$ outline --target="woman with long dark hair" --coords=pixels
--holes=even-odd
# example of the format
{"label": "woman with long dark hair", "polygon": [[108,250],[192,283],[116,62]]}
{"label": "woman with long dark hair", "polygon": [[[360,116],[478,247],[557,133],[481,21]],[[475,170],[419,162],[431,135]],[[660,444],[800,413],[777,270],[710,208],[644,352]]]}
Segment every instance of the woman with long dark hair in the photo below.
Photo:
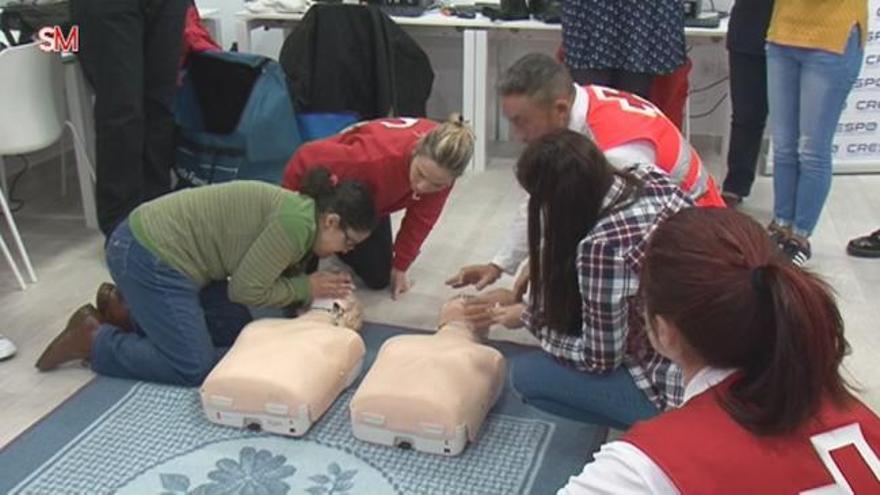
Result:
{"label": "woman with long dark hair", "polygon": [[304,265],[314,256],[323,257],[349,251],[369,236],[377,219],[368,187],[354,180],[334,183],[327,169],[315,169],[305,176],[300,194],[262,182],[242,181],[182,190],[141,205],[114,232],[107,245],[107,263],[116,286],[105,284],[98,293],[97,308],[89,303],[76,311],[63,332],[50,344],[35,364],[44,372],[70,360],[88,359],[96,373],[125,378],[190,386],[199,385],[251,318],[248,306],[280,308],[317,298],[344,297],[351,293],[351,277],[329,273],[304,274]]}
{"label": "woman with long dark hair", "polygon": [[659,227],[648,244],[641,285],[649,327],[647,332],[655,350],[682,368],[686,399],[682,408],[637,425],[620,440],[606,444],[579,476],[572,478],[561,494],[602,493],[652,494],[835,493],[877,494],[880,489],[880,419],[851,394],[839,370],[847,348],[841,316],[829,287],[819,278],[794,266],[779,251],[758,222],[732,210],[691,209],[676,214]]}
{"label": "woman with long dark hair", "polygon": [[536,352],[514,360],[512,367],[513,385],[528,402],[540,408],[575,419],[622,428],[681,402],[680,373],[669,361],[652,351],[644,334],[643,307],[636,296],[646,239],[663,219],[694,204],[662,171],[647,163],[619,170],[612,167],[591,140],[571,130],[549,134],[530,145],[517,163],[517,179],[529,195],[528,226],[531,292],[527,303],[509,304],[495,310],[495,321],[510,327],[524,326],[539,339],[544,352]]}

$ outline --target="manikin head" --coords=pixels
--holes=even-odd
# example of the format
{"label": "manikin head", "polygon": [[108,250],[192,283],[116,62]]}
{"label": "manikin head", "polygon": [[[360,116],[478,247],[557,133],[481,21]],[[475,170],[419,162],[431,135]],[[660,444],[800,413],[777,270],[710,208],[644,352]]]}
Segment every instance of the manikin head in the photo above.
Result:
{"label": "manikin head", "polygon": [[465,300],[475,296],[459,295],[448,300],[441,309],[440,314],[439,332],[445,335],[454,336],[458,336],[474,341],[479,341],[484,340],[487,336],[489,329],[476,329],[467,319],[465,315]]}
{"label": "manikin head", "polygon": [[363,305],[353,294],[346,298],[336,299],[322,299],[313,301],[311,310],[300,317],[306,319],[334,324],[336,326],[350,329],[359,332],[363,324]]}
{"label": "manikin head", "polygon": [[568,127],[574,96],[573,82],[566,68],[546,54],[532,53],[521,58],[504,73],[498,85],[501,101],[502,112],[509,121],[516,138],[522,142],[529,143],[551,132],[563,129]]}

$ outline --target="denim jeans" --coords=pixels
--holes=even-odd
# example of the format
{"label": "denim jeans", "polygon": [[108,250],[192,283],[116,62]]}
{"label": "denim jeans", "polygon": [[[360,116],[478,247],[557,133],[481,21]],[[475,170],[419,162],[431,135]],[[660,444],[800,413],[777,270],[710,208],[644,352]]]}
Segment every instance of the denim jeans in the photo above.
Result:
{"label": "denim jeans", "polygon": [[165,263],[144,247],[133,236],[126,220],[118,226],[107,243],[107,259],[111,275],[128,304],[136,329],[131,333],[105,324],[100,327],[93,344],[91,360],[93,370],[101,374],[123,378],[195,387],[200,384],[251,318],[248,307],[229,301],[226,281],[216,282],[203,288],[182,273]]}
{"label": "denim jeans", "polygon": [[780,226],[791,226],[795,234],[806,238],[811,235],[817,223],[830,189],[832,170],[832,147],[833,137],[848,95],[861,67],[863,51],[861,47],[858,27],[852,29],[844,54],[767,43],[768,92],[773,144],[774,174],[774,219]]}
{"label": "denim jeans", "polygon": [[636,421],[648,419],[658,414],[659,410],[635,384],[634,380],[627,370],[621,367],[608,374],[592,374],[564,366],[544,351],[536,351],[513,358],[511,365],[512,386],[526,403],[550,413],[578,421],[621,429],[627,429]]}

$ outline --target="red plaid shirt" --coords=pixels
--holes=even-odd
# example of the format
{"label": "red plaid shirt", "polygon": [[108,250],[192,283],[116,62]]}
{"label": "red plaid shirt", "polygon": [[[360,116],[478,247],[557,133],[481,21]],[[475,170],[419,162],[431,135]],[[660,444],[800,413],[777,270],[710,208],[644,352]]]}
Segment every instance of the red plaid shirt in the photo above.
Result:
{"label": "red plaid shirt", "polygon": [[[636,202],[599,220],[594,229],[579,242],[576,266],[582,300],[582,332],[574,337],[544,326],[541,308],[529,307],[522,319],[530,332],[538,338],[543,349],[566,365],[591,373],[605,373],[625,365],[638,386],[659,409],[663,410],[680,405],[683,395],[682,375],[677,366],[654,351],[649,342],[645,330],[643,305],[638,296],[639,277],[649,236],[662,221],[681,209],[693,206],[692,200],[668,179],[668,175],[651,165],[636,165],[627,169],[645,182],[641,194]],[[623,192],[624,180],[616,178],[603,201],[603,207],[617,200]]]}

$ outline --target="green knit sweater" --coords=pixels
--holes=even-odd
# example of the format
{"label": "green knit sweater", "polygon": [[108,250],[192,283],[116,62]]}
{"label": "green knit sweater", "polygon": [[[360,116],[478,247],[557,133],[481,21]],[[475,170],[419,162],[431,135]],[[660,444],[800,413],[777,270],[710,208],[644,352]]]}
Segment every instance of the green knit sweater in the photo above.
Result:
{"label": "green knit sweater", "polygon": [[212,281],[228,280],[230,301],[253,306],[284,307],[296,301],[309,300],[310,288],[306,275],[288,276],[310,255],[316,236],[315,204],[312,199],[270,184],[251,181],[238,181],[175,192],[141,205],[128,218],[134,238],[159,258],[203,286]]}

